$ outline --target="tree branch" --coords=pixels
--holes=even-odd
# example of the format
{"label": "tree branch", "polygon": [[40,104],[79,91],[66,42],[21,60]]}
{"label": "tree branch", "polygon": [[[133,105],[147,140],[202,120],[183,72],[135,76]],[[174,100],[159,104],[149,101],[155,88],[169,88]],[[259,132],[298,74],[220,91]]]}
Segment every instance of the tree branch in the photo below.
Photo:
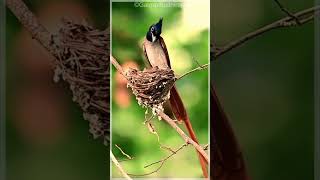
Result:
{"label": "tree branch", "polygon": [[123,155],[127,157],[128,160],[132,160],[133,158],[122,150],[122,148],[120,148],[116,143],[115,145],[120,151]]}
{"label": "tree branch", "polygon": [[171,151],[171,154],[168,156],[158,161],[152,163],[145,166],[143,167],[146,168],[147,168],[156,164],[157,164],[161,163],[160,164],[156,169],[150,172],[142,174],[132,174],[128,173],[128,175],[135,177],[139,177],[146,176],[153,174],[159,171],[163,166],[167,160],[176,154],[181,150],[189,144],[185,143],[176,150]]}
{"label": "tree branch", "polygon": [[53,41],[53,37],[51,33],[41,24],[39,22],[36,17],[29,9],[24,3],[22,0],[6,0],[6,4],[7,6],[18,19],[22,24],[31,34],[33,39],[35,39],[47,50],[55,57],[57,57],[56,49],[56,45]]}
{"label": "tree branch", "polygon": [[292,19],[296,19],[295,20],[299,26],[300,24],[301,26],[301,23],[299,19],[300,18],[298,18],[288,10],[281,4],[279,0],[274,0],[281,10],[282,11],[288,16],[294,18]]}
{"label": "tree branch", "polygon": [[203,65],[199,65],[198,67],[191,70],[178,77],[177,80],[181,79],[186,76],[196,71],[198,71],[202,70],[207,69],[209,64],[205,64]]}
{"label": "tree branch", "polygon": [[222,47],[218,48],[214,48],[211,50],[213,55],[213,59],[210,59],[214,61],[217,59],[217,58],[226,53],[239,46],[243,44],[249,40],[254,38],[265,33],[274,29],[297,26],[300,25],[296,22],[300,22],[301,25],[306,23],[309,22],[314,19],[316,15],[319,15],[320,11],[320,6],[316,6],[311,8],[310,8],[296,13],[291,16],[286,17],[276,21],[259,29],[249,33],[238,39],[233,41]]}
{"label": "tree branch", "polygon": [[187,144],[190,144],[195,147],[195,148],[205,159],[208,163],[209,165],[209,160],[208,156],[204,150],[199,144],[194,141],[188,136],[184,133],[184,131],[179,128],[175,122],[171,118],[161,111],[159,110],[157,110],[157,114],[163,119],[172,127],[177,131],[180,136],[184,139]]}
{"label": "tree branch", "polygon": [[110,152],[110,156],[112,161],[124,177],[128,180],[132,180],[132,179],[124,170],[120,164],[115,157],[111,151]]}
{"label": "tree branch", "polygon": [[119,72],[120,73],[123,75],[125,75],[124,72],[123,68],[121,66],[117,61],[112,55],[110,55],[111,59],[111,62],[114,66]]}
{"label": "tree branch", "polygon": [[170,149],[171,154],[164,158],[160,160],[149,164],[143,167],[146,168],[147,168],[156,164],[161,163],[161,165],[153,172],[157,172],[169,158],[176,154],[185,147],[188,146],[188,143],[186,143],[182,145],[176,150],[172,150]]}

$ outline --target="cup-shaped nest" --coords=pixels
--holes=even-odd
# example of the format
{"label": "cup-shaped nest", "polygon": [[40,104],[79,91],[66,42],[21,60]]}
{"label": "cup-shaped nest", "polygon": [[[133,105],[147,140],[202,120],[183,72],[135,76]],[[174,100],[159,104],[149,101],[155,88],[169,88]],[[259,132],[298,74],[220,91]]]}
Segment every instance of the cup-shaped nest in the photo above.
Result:
{"label": "cup-shaped nest", "polygon": [[89,130],[94,138],[103,138],[105,144],[108,145],[110,132],[109,131],[109,68],[110,62],[109,57],[109,33],[108,29],[104,30],[99,30],[89,25],[85,22],[81,23],[75,23],[67,19],[63,19],[61,28],[58,35],[59,39],[59,44],[58,61],[55,68],[54,82],[58,82],[61,78],[68,83],[73,95],[73,100],[79,104],[83,111],[84,120],[85,119],[89,121],[90,128]]}
{"label": "cup-shaped nest", "polygon": [[139,104],[144,107],[148,107],[153,109],[156,108],[162,108],[163,103],[169,99],[170,95],[170,90],[174,84],[176,78],[172,69],[159,69],[158,67],[154,67],[149,69],[145,69],[141,71],[134,69],[129,69],[125,74],[128,81],[128,85],[132,90]]}

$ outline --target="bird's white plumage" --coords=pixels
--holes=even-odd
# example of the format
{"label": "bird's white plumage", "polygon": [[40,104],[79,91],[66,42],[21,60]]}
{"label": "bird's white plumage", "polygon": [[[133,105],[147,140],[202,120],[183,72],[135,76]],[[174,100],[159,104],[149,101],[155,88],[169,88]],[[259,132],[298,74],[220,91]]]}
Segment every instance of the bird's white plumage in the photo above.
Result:
{"label": "bird's white plumage", "polygon": [[146,52],[147,57],[152,67],[158,66],[159,68],[164,69],[170,68],[168,65],[165,53],[160,43],[159,39],[153,42],[151,42],[146,39],[145,39],[143,44]]}

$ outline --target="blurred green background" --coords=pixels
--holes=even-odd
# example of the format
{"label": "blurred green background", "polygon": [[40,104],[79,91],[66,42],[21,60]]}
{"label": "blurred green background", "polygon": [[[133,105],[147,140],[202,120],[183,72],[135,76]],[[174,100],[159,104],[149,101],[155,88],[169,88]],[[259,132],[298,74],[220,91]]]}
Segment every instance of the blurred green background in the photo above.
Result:
{"label": "blurred green background", "polygon": [[[144,3],[143,7],[135,7],[134,3],[125,3],[113,2],[112,7],[112,54],[123,66],[135,67],[141,70],[145,67],[143,60],[142,42],[150,26],[158,21],[163,16],[162,36],[165,40],[170,57],[172,67],[176,74],[180,75],[198,66],[195,61],[196,60],[201,64],[208,64],[209,24],[209,0],[201,3],[169,7],[164,4],[159,3],[155,6],[165,6],[167,7],[155,7],[148,3]],[[157,140],[157,136],[149,132],[147,127],[143,123],[146,109],[140,107],[131,92],[131,89],[127,89],[125,80],[113,68],[112,79],[112,150],[117,158],[120,160],[126,159],[115,146],[116,143],[119,146],[128,154],[134,157],[134,160],[120,162],[128,173],[137,174],[142,174],[150,172],[156,169],[158,165],[153,166],[149,168],[144,168],[145,165],[160,160],[171,152],[159,148],[159,144]],[[201,145],[208,144],[208,70],[204,70],[196,72],[177,82],[177,88],[181,96]],[[192,146],[188,146],[166,162],[160,171],[151,175],[143,177],[202,177],[201,168],[195,151]],[[184,142],[178,134],[169,126],[164,121],[160,121],[155,118],[152,121],[160,138],[160,143],[175,149],[181,146]],[[121,176],[117,169],[113,166],[112,173],[113,177],[117,177]]]}
{"label": "blurred green background", "polygon": [[[211,76],[225,110],[230,118],[244,155],[249,173],[253,180],[281,180],[285,179],[298,180],[304,179],[309,180],[313,179],[313,163],[314,107],[313,103],[314,75],[314,22],[298,27],[274,30],[247,42],[246,44],[221,57],[211,65]],[[244,0],[236,1],[215,0],[211,7],[212,16],[211,21],[211,37],[215,37],[218,45],[222,45],[262,26],[286,16],[279,8],[274,1],[266,0]],[[293,13],[313,6],[313,0],[298,1],[281,0],[282,4]]]}
{"label": "blurred green background", "polygon": [[[7,8],[6,19],[6,53],[7,57],[6,62],[6,112],[6,174],[7,180],[86,180],[91,179],[100,180],[109,178],[109,151],[108,147],[104,146],[102,140],[93,140],[89,132],[88,122],[83,119],[82,112],[78,105],[72,102],[72,96],[68,86],[62,83],[56,84],[53,81],[53,73],[50,66],[50,61],[52,58],[24,29],[13,14]],[[95,27],[102,29],[106,28],[109,24],[109,1],[105,0],[101,1],[67,0],[49,1],[29,0],[24,1],[33,12],[35,12],[42,24],[52,32],[57,32],[61,18],[65,17],[78,22],[85,19]]]}

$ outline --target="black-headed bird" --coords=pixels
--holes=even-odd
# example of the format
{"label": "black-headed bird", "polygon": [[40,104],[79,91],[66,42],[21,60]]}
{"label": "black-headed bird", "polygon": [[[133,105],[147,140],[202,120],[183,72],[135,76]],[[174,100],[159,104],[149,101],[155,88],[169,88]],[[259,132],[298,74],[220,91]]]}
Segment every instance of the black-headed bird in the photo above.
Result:
{"label": "black-headed bird", "polygon": [[[143,43],[143,48],[144,52],[147,62],[146,61],[147,66],[156,67],[163,69],[171,68],[170,60],[167,48],[163,38],[161,36],[162,28],[162,24],[163,18],[160,18],[159,22],[150,26]],[[183,104],[182,100],[175,86],[174,85],[170,91],[170,97],[169,101],[171,106],[171,110],[177,120],[184,123],[189,134],[191,139],[197,143],[198,143],[195,133],[193,129],[185,108]],[[204,177],[208,177],[207,170],[207,165],[208,163],[204,157],[198,152],[200,162],[202,169]]]}

